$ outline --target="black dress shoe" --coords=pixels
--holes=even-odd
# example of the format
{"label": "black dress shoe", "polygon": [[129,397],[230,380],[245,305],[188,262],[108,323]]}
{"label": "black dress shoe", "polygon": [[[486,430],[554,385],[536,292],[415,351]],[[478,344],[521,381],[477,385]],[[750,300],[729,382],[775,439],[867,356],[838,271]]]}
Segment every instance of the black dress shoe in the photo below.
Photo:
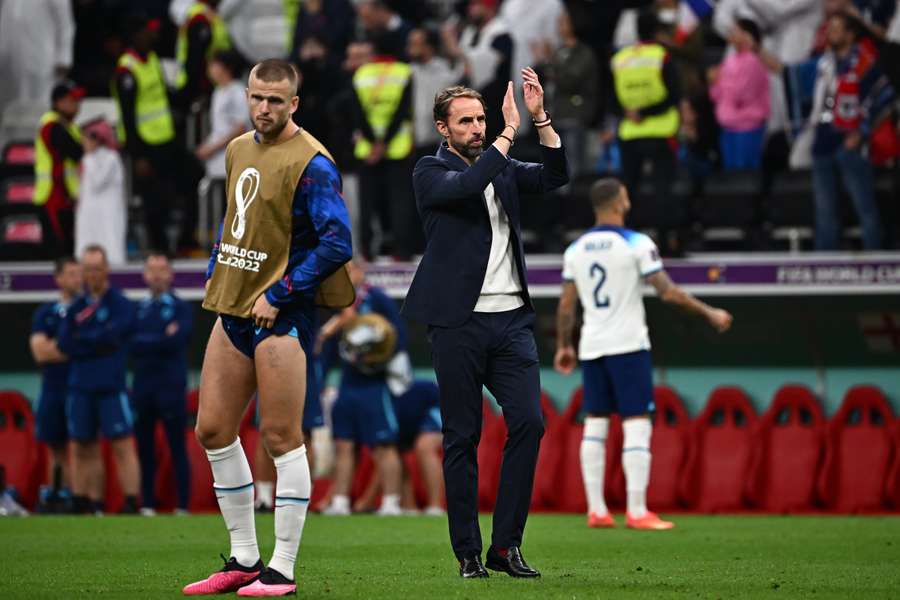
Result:
{"label": "black dress shoe", "polygon": [[459,571],[461,577],[466,578],[485,578],[489,577],[489,574],[482,563],[480,556],[477,555],[470,558],[465,558],[459,561],[460,568]]}
{"label": "black dress shoe", "polygon": [[507,549],[506,556],[503,556],[492,547],[488,551],[486,558],[486,567],[492,570],[505,572],[512,577],[529,578],[541,577],[539,572],[528,565],[522,556],[519,547],[513,546]]}

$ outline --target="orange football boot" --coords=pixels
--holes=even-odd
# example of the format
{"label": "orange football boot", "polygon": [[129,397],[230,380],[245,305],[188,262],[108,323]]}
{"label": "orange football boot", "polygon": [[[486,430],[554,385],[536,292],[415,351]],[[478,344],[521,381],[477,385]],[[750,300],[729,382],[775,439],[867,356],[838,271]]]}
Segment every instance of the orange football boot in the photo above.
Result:
{"label": "orange football boot", "polygon": [[648,511],[642,518],[634,518],[629,514],[626,515],[626,528],[644,530],[666,530],[674,528],[675,524],[671,522],[662,520],[655,513]]}
{"label": "orange football boot", "polygon": [[609,511],[602,515],[593,512],[589,513],[587,523],[589,528],[612,528],[616,527],[616,523]]}

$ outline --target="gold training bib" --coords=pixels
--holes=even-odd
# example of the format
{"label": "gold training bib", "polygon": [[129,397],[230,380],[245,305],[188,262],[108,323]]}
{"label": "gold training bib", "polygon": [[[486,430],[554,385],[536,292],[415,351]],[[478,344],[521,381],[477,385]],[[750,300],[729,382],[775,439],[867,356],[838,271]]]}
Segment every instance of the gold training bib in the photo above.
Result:
{"label": "gold training bib", "polygon": [[[332,160],[327,150],[312,136],[301,129],[293,138],[274,145],[259,144],[254,139],[254,132],[248,132],[230,143],[226,151],[226,184],[228,203],[216,262],[203,305],[208,310],[240,317],[250,317],[254,303],[267,289],[285,276],[289,258],[293,215],[292,209],[295,192],[301,176],[309,163],[319,153]],[[321,283],[316,295],[317,305],[333,308],[342,308],[354,303],[355,293],[344,265]]]}

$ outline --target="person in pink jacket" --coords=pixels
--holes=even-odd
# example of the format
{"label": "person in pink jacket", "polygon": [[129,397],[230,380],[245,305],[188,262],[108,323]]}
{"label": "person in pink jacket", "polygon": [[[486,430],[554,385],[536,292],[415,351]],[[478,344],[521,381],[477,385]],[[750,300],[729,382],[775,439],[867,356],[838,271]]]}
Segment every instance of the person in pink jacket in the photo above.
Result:
{"label": "person in pink jacket", "polygon": [[756,52],[760,43],[760,31],[756,23],[748,19],[738,19],[730,37],[734,49],[718,67],[710,71],[710,96],[715,106],[716,117],[721,127],[720,148],[723,167],[727,169],[754,169],[759,168],[768,117],[770,112],[769,77],[768,72]]}

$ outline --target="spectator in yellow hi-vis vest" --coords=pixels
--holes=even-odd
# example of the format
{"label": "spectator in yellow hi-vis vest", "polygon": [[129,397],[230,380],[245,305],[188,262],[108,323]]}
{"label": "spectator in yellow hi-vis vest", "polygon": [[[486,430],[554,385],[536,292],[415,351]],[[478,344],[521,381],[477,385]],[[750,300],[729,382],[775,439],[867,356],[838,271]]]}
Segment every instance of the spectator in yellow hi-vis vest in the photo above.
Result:
{"label": "spectator in yellow hi-vis vest", "polygon": [[184,23],[179,27],[176,45],[176,59],[178,63],[178,72],[175,84],[180,104],[188,108],[193,102],[204,101],[208,102],[214,86],[207,75],[208,63],[214,54],[231,49],[230,38],[225,24],[216,11],[220,0],[197,0],[188,7]]}
{"label": "spectator in yellow hi-vis vest", "polygon": [[181,208],[182,216],[178,242],[179,251],[196,248],[197,186],[204,173],[203,164],[178,141],[167,87],[159,59],[154,50],[160,24],[157,20],[134,15],[126,22],[131,44],[119,58],[112,84],[112,95],[117,101],[119,111],[118,138],[132,161],[134,190],[141,196],[148,243],[152,249],[167,252],[173,251],[166,233],[174,207]]}
{"label": "spectator in yellow hi-vis vest", "polygon": [[51,95],[51,110],[42,116],[35,140],[35,183],[33,201],[35,205],[44,207],[45,240],[53,244],[55,255],[72,255],[74,239],[74,205],[78,198],[79,184],[79,164],[83,153],[80,130],[74,122],[84,90],[69,80],[54,85]]}
{"label": "spectator in yellow hi-vis vest", "polygon": [[[664,47],[656,41],[660,25],[654,12],[646,11],[638,16],[638,30],[639,42],[619,50],[611,59],[615,93],[614,98],[621,118],[618,129],[622,166],[622,181],[626,189],[633,190],[636,197],[635,208],[642,213],[641,205],[647,206],[643,210],[674,215],[677,220],[676,212],[661,203],[670,201],[672,183],[676,175],[675,137],[679,128],[679,114],[680,88],[677,70]],[[653,198],[641,198],[640,187],[644,166],[649,162],[652,167]],[[674,241],[660,240],[660,248],[664,251],[673,249]],[[662,224],[661,233],[668,227],[678,225],[674,222]]]}
{"label": "spectator in yellow hi-vis vest", "polygon": [[[389,39],[382,36],[375,39],[371,45],[374,55],[357,69],[353,76],[355,158],[360,162],[360,236],[363,255],[370,259],[387,246],[395,257],[407,259],[421,249],[415,244],[420,230],[409,180],[413,148],[411,67],[390,54]],[[381,244],[376,244],[373,225],[376,218],[380,224]]]}

